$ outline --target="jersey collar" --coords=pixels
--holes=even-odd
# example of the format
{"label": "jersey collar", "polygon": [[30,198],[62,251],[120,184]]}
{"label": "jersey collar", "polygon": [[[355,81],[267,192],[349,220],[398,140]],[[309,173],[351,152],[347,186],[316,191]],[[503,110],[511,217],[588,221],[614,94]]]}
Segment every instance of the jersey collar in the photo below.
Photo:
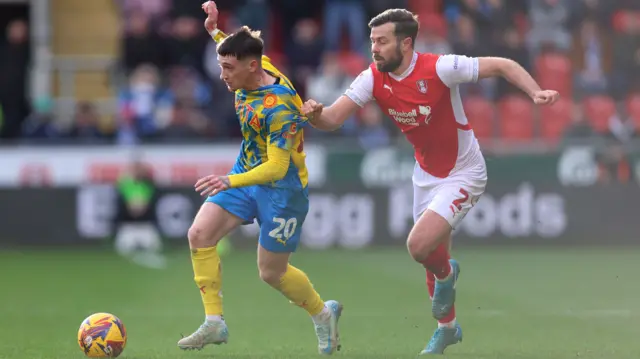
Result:
{"label": "jersey collar", "polygon": [[409,67],[408,67],[402,75],[398,76],[395,75],[391,73],[389,74],[393,79],[397,81],[401,81],[408,77],[413,71],[415,67],[418,57],[418,53],[414,51],[413,53],[412,60]]}

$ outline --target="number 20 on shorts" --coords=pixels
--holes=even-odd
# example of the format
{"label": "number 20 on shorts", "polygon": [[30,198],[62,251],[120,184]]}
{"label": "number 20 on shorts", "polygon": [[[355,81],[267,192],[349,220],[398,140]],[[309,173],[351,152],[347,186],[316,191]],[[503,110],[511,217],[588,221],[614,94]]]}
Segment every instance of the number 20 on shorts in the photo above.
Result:
{"label": "number 20 on shorts", "polygon": [[278,226],[269,232],[269,236],[273,238],[278,242],[284,244],[291,238],[295,232],[297,225],[297,219],[294,217],[287,220],[283,218],[275,217],[274,216],[273,221]]}

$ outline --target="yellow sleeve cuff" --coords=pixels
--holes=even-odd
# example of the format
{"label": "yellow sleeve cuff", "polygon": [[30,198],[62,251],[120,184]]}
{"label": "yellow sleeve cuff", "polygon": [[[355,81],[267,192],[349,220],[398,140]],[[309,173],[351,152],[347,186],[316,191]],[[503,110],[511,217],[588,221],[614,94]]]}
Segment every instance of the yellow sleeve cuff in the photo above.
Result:
{"label": "yellow sleeve cuff", "polygon": [[288,170],[290,162],[290,152],[274,145],[269,145],[267,148],[267,154],[268,160],[260,165],[244,173],[230,175],[228,176],[229,182],[231,188],[243,187],[260,184],[275,182],[284,178]]}
{"label": "yellow sleeve cuff", "polygon": [[210,34],[213,40],[217,43],[219,43],[227,37],[229,36],[222,31],[216,28]]}

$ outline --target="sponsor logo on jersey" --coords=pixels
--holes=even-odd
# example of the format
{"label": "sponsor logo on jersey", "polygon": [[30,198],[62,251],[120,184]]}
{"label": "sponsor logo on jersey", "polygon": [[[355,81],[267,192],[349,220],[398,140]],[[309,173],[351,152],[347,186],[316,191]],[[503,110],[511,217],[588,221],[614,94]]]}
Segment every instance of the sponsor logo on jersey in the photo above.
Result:
{"label": "sponsor logo on jersey", "polygon": [[428,90],[427,81],[425,80],[418,80],[417,83],[417,87],[420,92],[424,94],[426,94]]}
{"label": "sponsor logo on jersey", "polygon": [[417,120],[418,112],[414,109],[409,112],[400,111],[393,109],[389,109],[388,112],[391,117],[397,122],[402,124],[414,126],[418,126]]}
{"label": "sponsor logo on jersey", "polygon": [[424,106],[420,105],[418,109],[418,111],[420,114],[425,116],[425,124],[429,124],[429,122],[431,119],[431,107],[429,106]]}
{"label": "sponsor logo on jersey", "polygon": [[428,124],[431,119],[432,112],[430,106],[424,106],[420,105],[417,110],[413,109],[410,111],[400,111],[393,109],[389,109],[388,112],[391,117],[399,123],[407,125],[415,126],[419,126],[419,116],[425,116],[424,124]]}

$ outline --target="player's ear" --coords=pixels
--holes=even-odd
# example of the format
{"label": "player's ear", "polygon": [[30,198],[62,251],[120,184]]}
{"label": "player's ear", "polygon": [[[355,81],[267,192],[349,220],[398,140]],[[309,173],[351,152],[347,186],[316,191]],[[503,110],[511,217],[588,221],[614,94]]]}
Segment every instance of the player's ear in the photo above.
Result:
{"label": "player's ear", "polygon": [[407,37],[402,40],[402,47],[406,50],[411,50],[413,46],[413,41],[411,37]]}
{"label": "player's ear", "polygon": [[249,65],[251,73],[252,72],[257,72],[260,67],[260,62],[256,59],[251,59]]}

